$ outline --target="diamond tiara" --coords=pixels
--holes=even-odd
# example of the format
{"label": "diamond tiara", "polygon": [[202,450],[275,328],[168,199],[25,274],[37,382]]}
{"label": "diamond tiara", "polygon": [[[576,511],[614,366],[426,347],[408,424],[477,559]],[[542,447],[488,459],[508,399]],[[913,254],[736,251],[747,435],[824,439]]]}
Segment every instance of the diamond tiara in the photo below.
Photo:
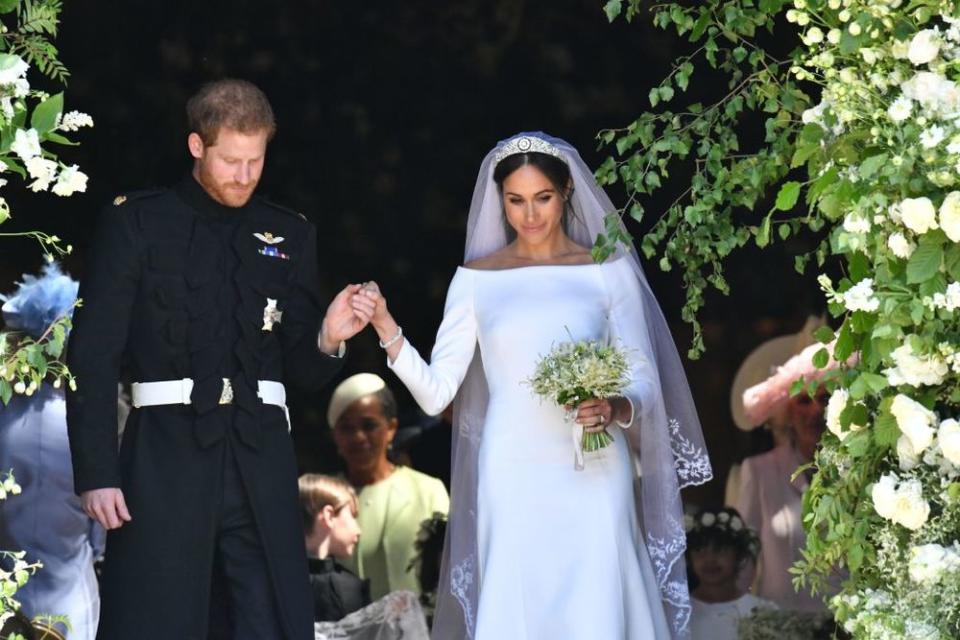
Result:
{"label": "diamond tiara", "polygon": [[519,136],[508,141],[498,150],[494,157],[494,167],[509,156],[524,153],[534,152],[546,154],[555,157],[565,163],[567,162],[560,150],[555,146],[540,138],[531,136]]}

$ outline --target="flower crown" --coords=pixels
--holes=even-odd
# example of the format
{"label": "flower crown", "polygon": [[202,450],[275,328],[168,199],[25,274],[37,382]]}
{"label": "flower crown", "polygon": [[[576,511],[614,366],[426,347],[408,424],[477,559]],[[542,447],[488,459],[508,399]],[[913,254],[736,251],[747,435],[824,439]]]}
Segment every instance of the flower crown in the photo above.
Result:
{"label": "flower crown", "polygon": [[759,538],[754,530],[747,526],[740,515],[734,509],[724,509],[716,511],[705,510],[694,516],[688,514],[684,515],[684,529],[688,539],[695,536],[708,539],[714,535],[720,535],[732,539],[735,544],[747,550],[756,559],[760,549]]}
{"label": "flower crown", "polygon": [[507,157],[518,154],[532,152],[541,153],[552,156],[566,163],[566,160],[559,148],[539,137],[523,135],[513,138],[507,141],[503,146],[499,148],[494,157],[494,167]]}

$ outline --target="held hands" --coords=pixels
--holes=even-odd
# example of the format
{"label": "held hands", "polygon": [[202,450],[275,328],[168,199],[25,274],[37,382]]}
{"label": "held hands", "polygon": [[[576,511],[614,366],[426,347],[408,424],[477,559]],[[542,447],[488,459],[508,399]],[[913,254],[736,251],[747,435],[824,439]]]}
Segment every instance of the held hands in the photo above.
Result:
{"label": "held hands", "polygon": [[118,488],[103,488],[83,492],[80,497],[83,511],[107,530],[120,528],[126,522],[130,522],[132,518],[126,505],[122,491]]}
{"label": "held hands", "polygon": [[370,316],[355,312],[351,302],[362,286],[358,284],[351,284],[344,288],[334,299],[328,308],[327,312],[322,324],[320,342],[322,350],[327,353],[336,353],[340,342],[348,340],[361,331],[370,321]]}

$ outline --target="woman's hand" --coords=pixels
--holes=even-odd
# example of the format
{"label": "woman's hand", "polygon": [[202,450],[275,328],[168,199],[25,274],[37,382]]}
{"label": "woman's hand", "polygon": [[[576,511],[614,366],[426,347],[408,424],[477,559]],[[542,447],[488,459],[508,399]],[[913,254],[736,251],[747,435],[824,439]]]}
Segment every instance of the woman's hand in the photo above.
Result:
{"label": "woman's hand", "polygon": [[376,328],[382,327],[389,321],[393,320],[388,310],[386,301],[380,290],[379,285],[372,280],[363,284],[352,300],[355,313],[361,317],[368,317],[371,324]]}
{"label": "woman's hand", "polygon": [[625,398],[619,397],[612,397],[605,399],[592,399],[580,403],[577,408],[576,421],[584,427],[584,431],[588,433],[598,433],[615,421],[626,423],[632,418],[629,404]]}

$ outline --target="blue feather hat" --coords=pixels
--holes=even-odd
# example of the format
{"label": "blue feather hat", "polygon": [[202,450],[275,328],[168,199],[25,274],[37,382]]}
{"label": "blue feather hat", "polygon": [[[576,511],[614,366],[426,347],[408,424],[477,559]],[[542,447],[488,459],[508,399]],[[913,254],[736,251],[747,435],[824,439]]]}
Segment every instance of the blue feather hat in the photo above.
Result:
{"label": "blue feather hat", "polygon": [[10,295],[0,295],[0,301],[3,301],[2,314],[7,328],[22,331],[38,339],[50,325],[73,306],[77,298],[79,283],[63,273],[57,263],[51,263],[44,266],[42,273],[39,277],[27,274],[23,274],[23,282],[18,283],[18,289]]}

